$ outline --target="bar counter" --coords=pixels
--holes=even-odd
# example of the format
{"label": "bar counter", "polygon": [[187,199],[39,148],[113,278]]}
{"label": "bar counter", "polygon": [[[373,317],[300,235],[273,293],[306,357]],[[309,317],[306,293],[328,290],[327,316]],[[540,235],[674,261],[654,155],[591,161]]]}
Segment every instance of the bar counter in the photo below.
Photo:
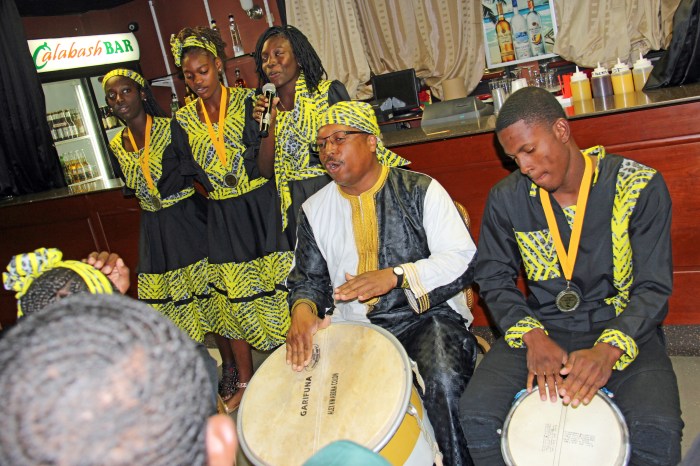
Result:
{"label": "bar counter", "polygon": [[[674,290],[667,324],[700,324],[700,307],[696,306],[695,290],[700,288],[700,231],[697,227],[700,214],[700,198],[696,180],[700,179],[700,83],[592,100],[569,107],[573,136],[581,148],[603,144],[607,151],[629,157],[659,170],[668,184],[673,201]],[[0,200],[0,264],[3,269],[13,255],[42,247],[59,247],[66,258],[79,259],[92,250],[112,250],[123,256],[132,271],[132,289],[129,294],[135,295],[135,272],[138,255],[139,209],[135,198],[123,198],[118,179],[84,184],[77,189],[66,188]],[[502,153],[494,132],[495,116],[489,115],[475,120],[426,129],[420,127],[385,132],[382,136],[385,145],[411,161],[411,169],[429,174],[440,182],[454,198],[466,207],[471,216],[473,237],[478,239],[480,221],[489,189],[516,168]],[[14,322],[16,309],[13,295],[3,289],[0,293],[0,324],[5,326]],[[479,301],[474,310],[476,325],[488,325],[488,315]]]}

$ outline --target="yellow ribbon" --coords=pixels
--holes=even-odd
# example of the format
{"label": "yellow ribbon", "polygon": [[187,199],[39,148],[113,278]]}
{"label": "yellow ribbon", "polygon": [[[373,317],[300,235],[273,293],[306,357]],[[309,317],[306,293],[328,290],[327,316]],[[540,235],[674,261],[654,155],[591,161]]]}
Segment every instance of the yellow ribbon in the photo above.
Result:
{"label": "yellow ribbon", "polygon": [[205,119],[209,135],[214,145],[216,152],[221,163],[226,170],[228,170],[224,139],[224,122],[227,110],[227,89],[222,85],[221,88],[221,96],[219,109],[218,128],[216,132],[215,132],[207,111],[203,102],[200,98],[200,101]]}
{"label": "yellow ribbon", "polygon": [[588,198],[592,176],[592,163],[589,157],[582,154],[585,162],[585,168],[579,191],[574,219],[573,228],[568,251],[564,246],[551,204],[550,195],[546,190],[540,188],[540,196],[547,223],[554,242],[558,258],[567,282],[572,279],[574,266],[576,261]]}
{"label": "yellow ribbon", "polygon": [[[139,158],[139,163],[141,167],[149,189],[152,194],[155,194],[155,186],[150,171],[149,161],[150,157],[150,152],[151,132],[153,119],[151,115],[147,114],[146,117],[146,121],[145,138],[143,151]],[[131,129],[127,129],[127,134],[133,149],[137,153],[139,149],[132,134]]]}

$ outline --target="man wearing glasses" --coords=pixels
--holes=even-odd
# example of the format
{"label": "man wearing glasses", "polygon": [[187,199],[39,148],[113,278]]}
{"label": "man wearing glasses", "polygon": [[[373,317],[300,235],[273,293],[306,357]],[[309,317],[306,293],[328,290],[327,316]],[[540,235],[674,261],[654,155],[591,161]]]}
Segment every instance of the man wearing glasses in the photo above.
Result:
{"label": "man wearing glasses", "polygon": [[334,181],[309,198],[303,205],[299,217],[294,265],[287,281],[292,322],[287,338],[287,362],[299,372],[311,361],[313,333],[329,325],[331,312],[335,321],[368,321],[389,331],[402,343],[410,358],[415,361],[425,382],[425,390],[422,396],[428,414],[432,419],[437,441],[447,465],[472,464],[458,417],[458,401],[474,369],[476,354],[475,337],[466,329],[472,320],[463,291],[473,278],[472,262],[476,255],[476,247],[451,198],[438,182],[423,174],[381,165],[378,158],[388,151],[379,139],[379,130],[371,105],[359,102],[339,102],[322,114],[315,147],[322,163]]}

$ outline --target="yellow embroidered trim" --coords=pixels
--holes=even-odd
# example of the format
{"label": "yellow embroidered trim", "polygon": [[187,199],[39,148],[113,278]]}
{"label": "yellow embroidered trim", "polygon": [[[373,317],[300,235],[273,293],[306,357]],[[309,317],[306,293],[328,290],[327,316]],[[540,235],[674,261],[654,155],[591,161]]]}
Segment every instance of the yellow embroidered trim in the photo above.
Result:
{"label": "yellow embroidered trim", "polygon": [[291,315],[296,307],[301,304],[305,304],[309,305],[313,313],[317,316],[319,315],[318,313],[318,309],[316,303],[308,299],[300,299],[296,301],[295,301],[291,309],[290,314]]}
{"label": "yellow embroidered trim", "polygon": [[508,345],[512,348],[516,349],[525,347],[525,344],[522,338],[525,333],[538,328],[544,330],[545,334],[549,334],[544,327],[538,320],[529,316],[522,319],[508,329],[504,337]]}
{"label": "yellow embroidered trim", "polygon": [[405,291],[409,304],[416,313],[422,313],[428,310],[431,305],[428,295],[428,291],[423,285],[419,275],[417,267],[412,263],[402,264],[404,271],[404,280],[408,281],[409,286]]}
{"label": "yellow embroidered trim", "polygon": [[618,330],[611,329],[605,329],[595,343],[606,343],[620,349],[624,352],[612,368],[616,370],[622,370],[635,360],[639,352],[638,347],[634,339]]}
{"label": "yellow embroidered trim", "polygon": [[[359,196],[348,195],[338,186],[339,193],[350,202],[352,211],[352,220],[355,242],[358,254],[358,268],[356,275],[371,271],[378,270],[378,254],[379,240],[378,223],[374,196],[383,186],[387,179],[389,170],[387,166],[382,166],[380,175],[375,185]],[[380,299],[376,297],[363,303],[369,306],[369,311]]]}

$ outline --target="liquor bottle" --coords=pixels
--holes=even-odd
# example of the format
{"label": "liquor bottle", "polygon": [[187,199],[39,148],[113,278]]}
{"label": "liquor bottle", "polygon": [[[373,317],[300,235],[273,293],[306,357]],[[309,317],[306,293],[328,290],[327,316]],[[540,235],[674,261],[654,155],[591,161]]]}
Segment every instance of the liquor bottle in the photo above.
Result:
{"label": "liquor bottle", "polygon": [[515,61],[515,54],[513,48],[513,44],[511,28],[510,24],[504,19],[502,3],[498,2],[497,5],[498,17],[498,21],[496,25],[496,33],[502,62]]}
{"label": "liquor bottle", "polygon": [[55,113],[51,113],[47,114],[47,119],[49,126],[52,138],[54,141],[58,141],[58,132],[56,126]]}
{"label": "liquor bottle", "polygon": [[524,16],[521,15],[518,9],[517,0],[512,0],[513,14],[511,21],[512,34],[516,58],[519,60],[530,57],[532,56],[530,47],[528,30],[527,26],[527,22]]}
{"label": "liquor bottle", "polygon": [[218,27],[215,20],[213,18],[210,23],[210,28],[214,30],[218,30]]}
{"label": "liquor bottle", "polygon": [[59,141],[68,140],[69,136],[67,125],[68,126],[67,122],[63,116],[63,113],[60,111],[55,112],[56,118],[56,126],[58,131]]}
{"label": "liquor bottle", "polygon": [[78,133],[77,126],[74,122],[71,115],[69,110],[63,110],[62,113],[67,123],[68,132],[70,138],[74,138],[78,137]]}
{"label": "liquor bottle", "polygon": [[234,56],[237,57],[245,54],[244,52],[240,35],[237,25],[232,14],[228,15],[230,33],[232,41],[232,47],[234,52]]}
{"label": "liquor bottle", "polygon": [[72,116],[72,118],[75,123],[77,127],[79,137],[80,136],[84,136],[87,134],[84,123],[80,114],[77,109],[71,109],[70,112]]}
{"label": "liquor bottle", "polygon": [[246,88],[247,86],[245,80],[241,77],[239,68],[237,66],[235,69],[235,75],[236,79],[235,80],[234,87],[239,87]]}
{"label": "liquor bottle", "polygon": [[71,184],[71,180],[67,165],[66,164],[66,154],[62,152],[59,156],[59,158],[64,177],[65,180],[67,185]]}
{"label": "liquor bottle", "polygon": [[79,149],[79,160],[85,174],[85,178],[89,180],[90,179],[94,178],[94,173],[92,168],[89,163],[88,164],[87,158],[83,149]]}
{"label": "liquor bottle", "polygon": [[171,109],[171,116],[175,116],[176,113],[179,109],[179,104],[177,96],[175,93],[172,93],[171,96],[170,111]]}
{"label": "liquor bottle", "polygon": [[531,50],[533,56],[545,54],[544,39],[542,35],[541,16],[535,11],[533,0],[528,0],[528,4],[529,12],[526,17]]}

